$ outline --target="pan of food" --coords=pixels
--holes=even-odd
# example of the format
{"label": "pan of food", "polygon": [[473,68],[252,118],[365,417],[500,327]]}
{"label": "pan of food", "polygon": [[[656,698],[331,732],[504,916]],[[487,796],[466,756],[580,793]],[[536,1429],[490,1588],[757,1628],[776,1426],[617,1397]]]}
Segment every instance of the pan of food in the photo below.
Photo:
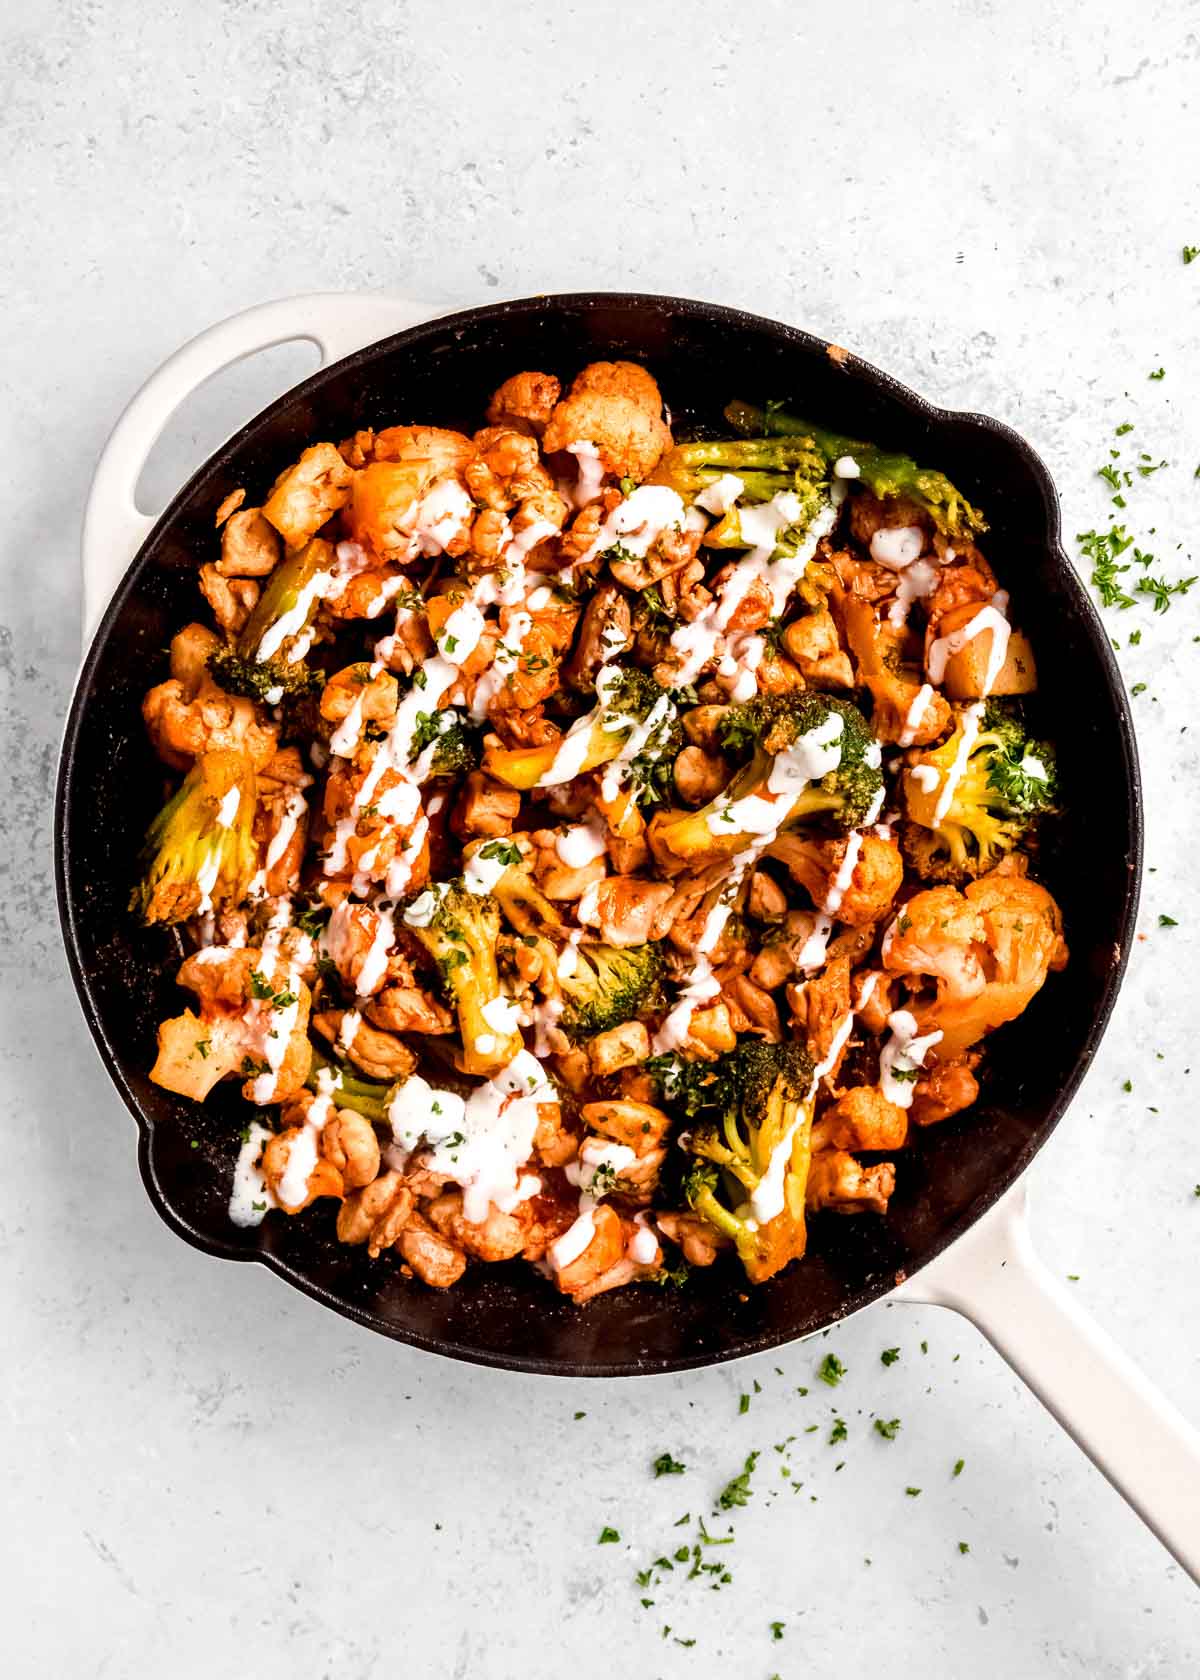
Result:
{"label": "pan of food", "polygon": [[[287,1283],[381,1334],[459,1359],[545,1374],[621,1376],[705,1366],[811,1335],[882,1296],[947,1303],[976,1319],[1189,1568],[1200,1562],[1200,1460],[1194,1434],[1040,1268],[1027,1243],[1021,1175],[1063,1114],[1108,1021],[1134,932],[1141,862],[1140,790],[1132,723],[1107,638],[1060,545],[1057,495],[1030,446],[996,420],[937,409],[843,349],[782,324],[698,301],[604,293],[532,298],[445,315],[396,299],[317,296],[262,306],[205,333],[159,370],[123,415],[98,467],[83,531],[88,649],[66,728],[57,796],[57,891],[71,971],[102,1060],[137,1124],[139,1165],[152,1204],[183,1239],[214,1256],[265,1264]],[[136,510],[133,488],[150,447],[182,397],[229,361],[294,337],[317,341],[326,364],[230,438],[153,521]]]}

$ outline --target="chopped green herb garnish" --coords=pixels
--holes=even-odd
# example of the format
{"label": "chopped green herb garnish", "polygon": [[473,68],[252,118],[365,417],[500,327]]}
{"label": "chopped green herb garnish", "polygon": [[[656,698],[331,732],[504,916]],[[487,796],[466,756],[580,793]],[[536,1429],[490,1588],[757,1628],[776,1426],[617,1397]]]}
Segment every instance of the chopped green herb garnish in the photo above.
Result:
{"label": "chopped green herb garnish", "polygon": [[1160,913],[1158,919],[1158,925],[1163,928],[1174,927],[1179,925],[1176,919],[1168,915]]}
{"label": "chopped green herb garnish", "polygon": [[825,1357],[817,1372],[817,1376],[829,1386],[837,1386],[846,1374],[846,1368],[834,1353],[828,1353]]}
{"label": "chopped green herb garnish", "polygon": [[952,1476],[956,1478],[961,1475],[965,1465],[965,1459],[959,1458],[953,1467]]}
{"label": "chopped green herb garnish", "polygon": [[668,1452],[663,1452],[653,1462],[653,1469],[656,1478],[666,1475],[676,1475],[685,1473],[686,1467],[682,1462],[677,1460]]}
{"label": "chopped green herb garnish", "polygon": [[743,1470],[738,1476],[730,1480],[720,1494],[717,1502],[720,1509],[729,1510],[736,1506],[745,1506],[752,1494],[750,1483],[760,1454],[756,1451],[749,1454],[746,1459]]}
{"label": "chopped green herb garnish", "polygon": [[600,1532],[597,1543],[601,1544],[616,1543],[620,1541],[620,1534],[616,1529],[610,1526],[604,1526]]}
{"label": "chopped green herb garnish", "polygon": [[908,1486],[905,1490],[906,1495],[909,1497],[915,1497],[919,1496],[922,1490],[918,1487]]}
{"label": "chopped green herb garnish", "polygon": [[881,1363],[887,1367],[898,1361],[901,1355],[901,1351],[898,1347],[885,1349],[881,1353]]}
{"label": "chopped green herb garnish", "polygon": [[894,1440],[901,1426],[900,1419],[893,1419],[886,1421],[877,1417],[874,1421],[874,1429],[881,1437],[887,1440]]}

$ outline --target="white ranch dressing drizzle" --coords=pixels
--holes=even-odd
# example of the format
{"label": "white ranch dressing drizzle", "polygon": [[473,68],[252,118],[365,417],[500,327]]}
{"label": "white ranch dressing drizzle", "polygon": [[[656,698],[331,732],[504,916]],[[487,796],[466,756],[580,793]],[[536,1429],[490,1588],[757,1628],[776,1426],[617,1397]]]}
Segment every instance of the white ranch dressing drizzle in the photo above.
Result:
{"label": "white ranch dressing drizzle", "polygon": [[581,509],[597,499],[601,491],[605,474],[605,470],[596,445],[586,440],[566,445],[566,451],[576,459],[578,471],[577,481],[571,492],[571,499],[576,509]]}
{"label": "white ranch dressing drizzle", "polygon": [[913,1076],[923,1067],[927,1051],[942,1039],[942,1032],[937,1030],[922,1036],[917,1036],[917,1021],[908,1010],[898,1010],[888,1014],[889,1037],[881,1049],[879,1062],[880,1088],[885,1099],[906,1110],[912,1104],[916,1080]]}
{"label": "white ranch dressing drizzle", "polygon": [[896,592],[888,611],[888,620],[893,627],[900,628],[907,623],[910,607],[915,600],[927,598],[936,588],[938,580],[938,569],[932,561],[916,559],[899,573]]}
{"label": "white ranch dressing drizzle", "polygon": [[238,1228],[251,1228],[261,1224],[269,1208],[278,1205],[266,1184],[260,1165],[263,1149],[273,1133],[256,1119],[250,1123],[235,1164],[227,1217]]}
{"label": "white ranch dressing drizzle", "polygon": [[766,1223],[783,1211],[785,1203],[784,1187],[787,1167],[790,1161],[795,1134],[815,1099],[820,1080],[833,1070],[852,1032],[856,1017],[873,995],[878,979],[878,974],[870,974],[864,978],[857,1002],[840,1021],[833,1034],[829,1050],[814,1069],[808,1092],[795,1121],[773,1150],[767,1170],[748,1200],[753,1217],[759,1225]]}
{"label": "white ranch dressing drizzle", "polygon": [[535,1057],[523,1048],[496,1077],[474,1089],[466,1099],[431,1087],[420,1076],[412,1075],[394,1094],[387,1110],[396,1148],[408,1154],[425,1138],[424,1161],[431,1171],[449,1177],[463,1188],[463,1214],[469,1223],[482,1223],[491,1205],[507,1213],[534,1191],[522,1185],[520,1171],[532,1153],[540,1103],[557,1103],[557,1093]]}
{"label": "white ranch dressing drizzle", "polygon": [[[502,841],[497,842],[485,842],[466,862],[463,872],[463,884],[469,892],[476,896],[484,896],[491,893],[509,867],[508,853],[511,842]],[[485,855],[493,845],[496,849],[489,855]]]}
{"label": "white ranch dressing drizzle", "polygon": [[990,630],[991,640],[982,688],[983,697],[964,709],[960,722],[960,737],[954,760],[946,777],[934,811],[934,827],[940,825],[950,810],[956,789],[966,769],[971,751],[979,734],[985,709],[984,700],[990,693],[1005,664],[1011,627],[1005,613],[1008,601],[1007,592],[997,591],[989,604],[981,607],[967,624],[932,643],[927,656],[927,667],[931,681],[939,683],[943,680],[948,657],[958,652],[983,631]]}
{"label": "white ranch dressing drizzle", "polygon": [[575,569],[588,563],[598,555],[619,544],[626,552],[638,558],[644,558],[666,530],[683,528],[686,517],[684,503],[678,493],[666,486],[642,485],[634,489],[602,522],[596,536],[580,556],[563,570],[561,577],[568,582]]}
{"label": "white ranch dressing drizzle", "polygon": [[722,518],[738,500],[744,491],[744,481],[734,473],[723,473],[694,498],[693,505],[718,518]]}
{"label": "white ranch dressing drizzle", "polygon": [[917,765],[910,769],[908,773],[911,780],[922,792],[928,793],[938,786],[941,779],[941,771],[934,765]]}
{"label": "white ranch dressing drizzle", "polygon": [[360,997],[370,996],[377,990],[386,973],[389,953],[395,939],[394,917],[392,910],[384,905],[382,901],[376,901],[374,907],[375,925],[372,942],[363,960],[356,983],[356,994]]}
{"label": "white ranch dressing drizzle", "polygon": [[340,1083],[340,1076],[323,1067],[317,1074],[317,1093],[307,1110],[303,1128],[289,1142],[286,1165],[275,1191],[277,1205],[286,1211],[299,1209],[308,1196],[308,1180],[318,1160],[320,1136],[333,1112],[332,1094]]}
{"label": "white ranch dressing drizzle", "polygon": [[604,824],[595,819],[585,823],[574,825],[556,835],[554,847],[558,859],[569,869],[582,869],[607,853],[607,832]]}
{"label": "white ranch dressing drizzle", "polygon": [[927,682],[922,684],[909,707],[903,728],[897,743],[899,747],[906,748],[912,745],[917,731],[933,697],[934,691],[931,683]]}
{"label": "white ranch dressing drizzle", "polygon": [[869,544],[869,552],[872,560],[892,570],[900,571],[919,558],[925,545],[924,533],[916,525],[890,528],[880,528],[873,532]]}
{"label": "white ranch dressing drizzle", "polygon": [[604,1197],[595,1197],[592,1192],[597,1175],[607,1167],[616,1175],[636,1160],[636,1152],[627,1146],[605,1140],[589,1138],[581,1146],[577,1161],[567,1164],[564,1174],[569,1182],[581,1190],[578,1217],[564,1233],[548,1246],[547,1257],[552,1272],[560,1272],[586,1251],[595,1232],[594,1211]]}
{"label": "white ranch dressing drizzle", "polygon": [[[284,990],[293,1001],[278,1007],[270,999],[252,999],[243,1013],[243,1021],[253,1036],[254,1047],[267,1064],[267,1070],[254,1078],[251,1085],[252,1100],[259,1104],[269,1103],[274,1098],[278,1076],[299,1014],[301,978],[294,968],[289,968]],[[261,972],[271,983],[279,955],[283,932],[291,925],[292,907],[289,899],[278,900],[278,907],[271,917],[261,947]]]}
{"label": "white ranch dressing drizzle", "polygon": [[[739,605],[756,582],[765,582],[771,596],[773,616],[779,617],[817,550],[818,543],[834,528],[838,510],[829,503],[814,515],[796,552],[774,558],[780,532],[799,520],[803,506],[793,492],[781,492],[764,504],[739,509],[740,534],[751,546],[751,552],[733,565],[716,599],[690,624],[678,626],[671,634],[670,646],[681,662],[675,678],[680,686],[691,683],[713,659],[728,652],[737,662],[746,642],[746,636],[728,632]],[[757,689],[757,678],[752,691],[746,683],[739,683],[739,698],[748,699]],[[760,650],[754,665],[747,663],[745,669],[752,673],[761,656]]]}

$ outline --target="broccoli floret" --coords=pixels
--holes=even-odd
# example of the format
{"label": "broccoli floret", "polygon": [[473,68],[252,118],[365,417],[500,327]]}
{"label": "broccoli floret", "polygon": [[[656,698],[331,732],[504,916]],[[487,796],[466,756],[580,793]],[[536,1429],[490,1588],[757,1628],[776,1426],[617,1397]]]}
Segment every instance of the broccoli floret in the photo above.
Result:
{"label": "broccoli floret", "polygon": [[805,1252],[805,1193],[810,1155],[814,1066],[806,1050],[797,1044],[769,1044],[757,1039],[746,1039],[702,1075],[685,1080],[686,1112],[692,1124],[684,1145],[696,1159],[683,1180],[689,1206],[732,1240],[751,1282],[763,1282]]}
{"label": "broccoli floret", "polygon": [[147,865],[142,881],[131,896],[131,908],[138,911],[146,923],[179,923],[204,912],[236,904],[245,896],[257,864],[257,846],[252,833],[256,802],[256,779],[250,758],[235,751],[216,751],[202,755],[147,831],[145,850]]}
{"label": "broccoli floret", "polygon": [[236,649],[215,650],[208,659],[208,669],[215,682],[228,693],[271,705],[305,699],[320,693],[324,682],[323,675],[300,662],[291,665],[276,657],[259,663]]}
{"label": "broccoli floret", "polygon": [[524,1045],[517,1027],[508,1024],[512,1011],[500,988],[495,951],[501,926],[498,902],[489,894],[471,892],[461,880],[431,885],[406,904],[403,922],[434,960],[447,993],[456,1007],[462,1044],[461,1063],[463,1072],[488,1077],[507,1066]]}
{"label": "broccoli floret", "polygon": [[945,536],[966,540],[987,529],[985,519],[941,472],[921,467],[909,456],[885,452],[869,443],[841,435],[792,416],[772,404],[761,410],[739,400],[727,405],[724,417],[738,430],[753,438],[776,436],[801,438],[818,450],[824,461],[830,463],[849,455],[857,465],[859,481],[878,498],[904,497],[922,507]]}
{"label": "broccoli floret", "polygon": [[672,697],[647,673],[636,667],[609,666],[603,666],[597,680],[597,705],[590,713],[575,722],[562,740],[535,747],[505,749],[497,745],[486,748],[483,770],[509,786],[523,790],[561,784],[617,758],[634,729],[653,718],[654,728],[675,717]]}
{"label": "broccoli floret", "polygon": [[674,489],[688,501],[725,475],[732,474],[741,479],[744,487],[741,498],[749,503],[767,501],[780,492],[794,491],[813,512],[819,500],[819,488],[827,476],[825,456],[809,437],[797,435],[770,437],[765,435],[749,438],[704,440],[675,446],[661,459],[651,481]]}
{"label": "broccoli floret", "polygon": [[[751,750],[750,758],[721,795],[700,810],[660,812],[651,820],[649,842],[661,861],[677,860],[695,866],[734,856],[763,833],[764,807],[770,799],[778,806],[780,830],[817,820],[836,833],[846,833],[863,824],[878,806],[883,785],[879,747],[861,713],[847,701],[805,691],[798,694],[760,697],[745,705],[732,707],[722,722],[722,743],[731,751]],[[805,780],[805,759],[815,747],[839,752],[837,763],[823,775]]]}
{"label": "broccoli floret", "polygon": [[430,713],[417,713],[412,745],[413,755],[418,756],[428,748],[433,747],[429,773],[431,778],[466,775],[478,766],[480,758],[478,731],[473,728],[467,714],[454,707]]}
{"label": "broccoli floret", "polygon": [[1018,716],[1000,705],[986,706],[945,814],[938,821],[937,808],[948,778],[955,772],[968,723],[961,718],[945,743],[922,753],[903,778],[908,821],[902,833],[903,849],[922,879],[939,881],[983,875],[1025,839],[1038,818],[1055,808],[1058,790],[1055,751],[1050,743],[1030,738]]}
{"label": "broccoli floret", "polygon": [[662,961],[658,944],[648,943],[637,947],[617,948],[602,945],[582,946],[577,950],[575,967],[570,974],[559,978],[565,1005],[560,1025],[572,1040],[585,1039],[606,1031],[658,1005]]}
{"label": "broccoli floret", "polygon": [[302,700],[318,693],[325,680],[321,673],[310,670],[301,660],[288,660],[286,651],[307,628],[320,607],[322,574],[331,569],[335,554],[329,543],[315,538],[284,557],[273,570],[233,649],[219,650],[209,657],[208,668],[215,681],[228,692],[270,704]]}

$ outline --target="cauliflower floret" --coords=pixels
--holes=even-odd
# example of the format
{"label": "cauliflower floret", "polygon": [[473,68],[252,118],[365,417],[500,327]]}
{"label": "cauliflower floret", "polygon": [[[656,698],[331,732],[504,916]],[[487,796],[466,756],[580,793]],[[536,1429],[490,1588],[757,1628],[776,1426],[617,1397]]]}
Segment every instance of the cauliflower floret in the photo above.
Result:
{"label": "cauliflower floret", "polygon": [[[241,1091],[247,1101],[258,1104],[284,1102],[302,1089],[311,1069],[312,1049],[307,1033],[310,1005],[309,987],[277,961],[265,960],[263,950],[213,947],[187,957],[179,971],[176,983],[195,994],[201,1010],[198,1016],[190,1010],[161,1024],[158,1035],[158,1055],[149,1078],[163,1088],[202,1102],[219,1080],[237,1071],[248,1074]],[[279,1035],[286,1032],[280,1056]]]}
{"label": "cauliflower floret", "polygon": [[297,462],[278,476],[262,509],[263,516],[283,537],[289,548],[297,548],[310,539],[349,499],[354,474],[334,444],[325,442],[306,448]]}
{"label": "cauliflower floret", "polygon": [[978,910],[953,887],[939,886],[918,893],[904,905],[884,936],[881,953],[884,969],[891,973],[934,977],[945,996],[960,998],[977,996],[987,982],[983,964],[985,927]]}
{"label": "cauliflower floret", "polygon": [[263,723],[253,701],[228,694],[210,679],[206,659],[222,645],[220,639],[202,625],[192,624],[181,630],[171,642],[171,677],[148,691],[142,704],[142,715],[151,741],[159,757],[175,770],[188,770],[199,756],[212,751],[234,751],[246,754],[258,771],[274,756],[279,736],[278,726]]}
{"label": "cauliflower floret", "polygon": [[567,397],[556,405],[544,430],[543,446],[547,453],[562,451],[577,442],[590,442],[595,445],[606,473],[640,482],[648,478],[672,442],[671,433],[662,418],[662,396],[651,374],[637,364],[622,361],[590,363],[575,379]]}
{"label": "cauliflower floret", "polygon": [[534,371],[526,371],[512,376],[498,387],[489,404],[486,416],[490,425],[510,427],[515,430],[527,430],[541,437],[562,389],[559,380],[552,375]]}

